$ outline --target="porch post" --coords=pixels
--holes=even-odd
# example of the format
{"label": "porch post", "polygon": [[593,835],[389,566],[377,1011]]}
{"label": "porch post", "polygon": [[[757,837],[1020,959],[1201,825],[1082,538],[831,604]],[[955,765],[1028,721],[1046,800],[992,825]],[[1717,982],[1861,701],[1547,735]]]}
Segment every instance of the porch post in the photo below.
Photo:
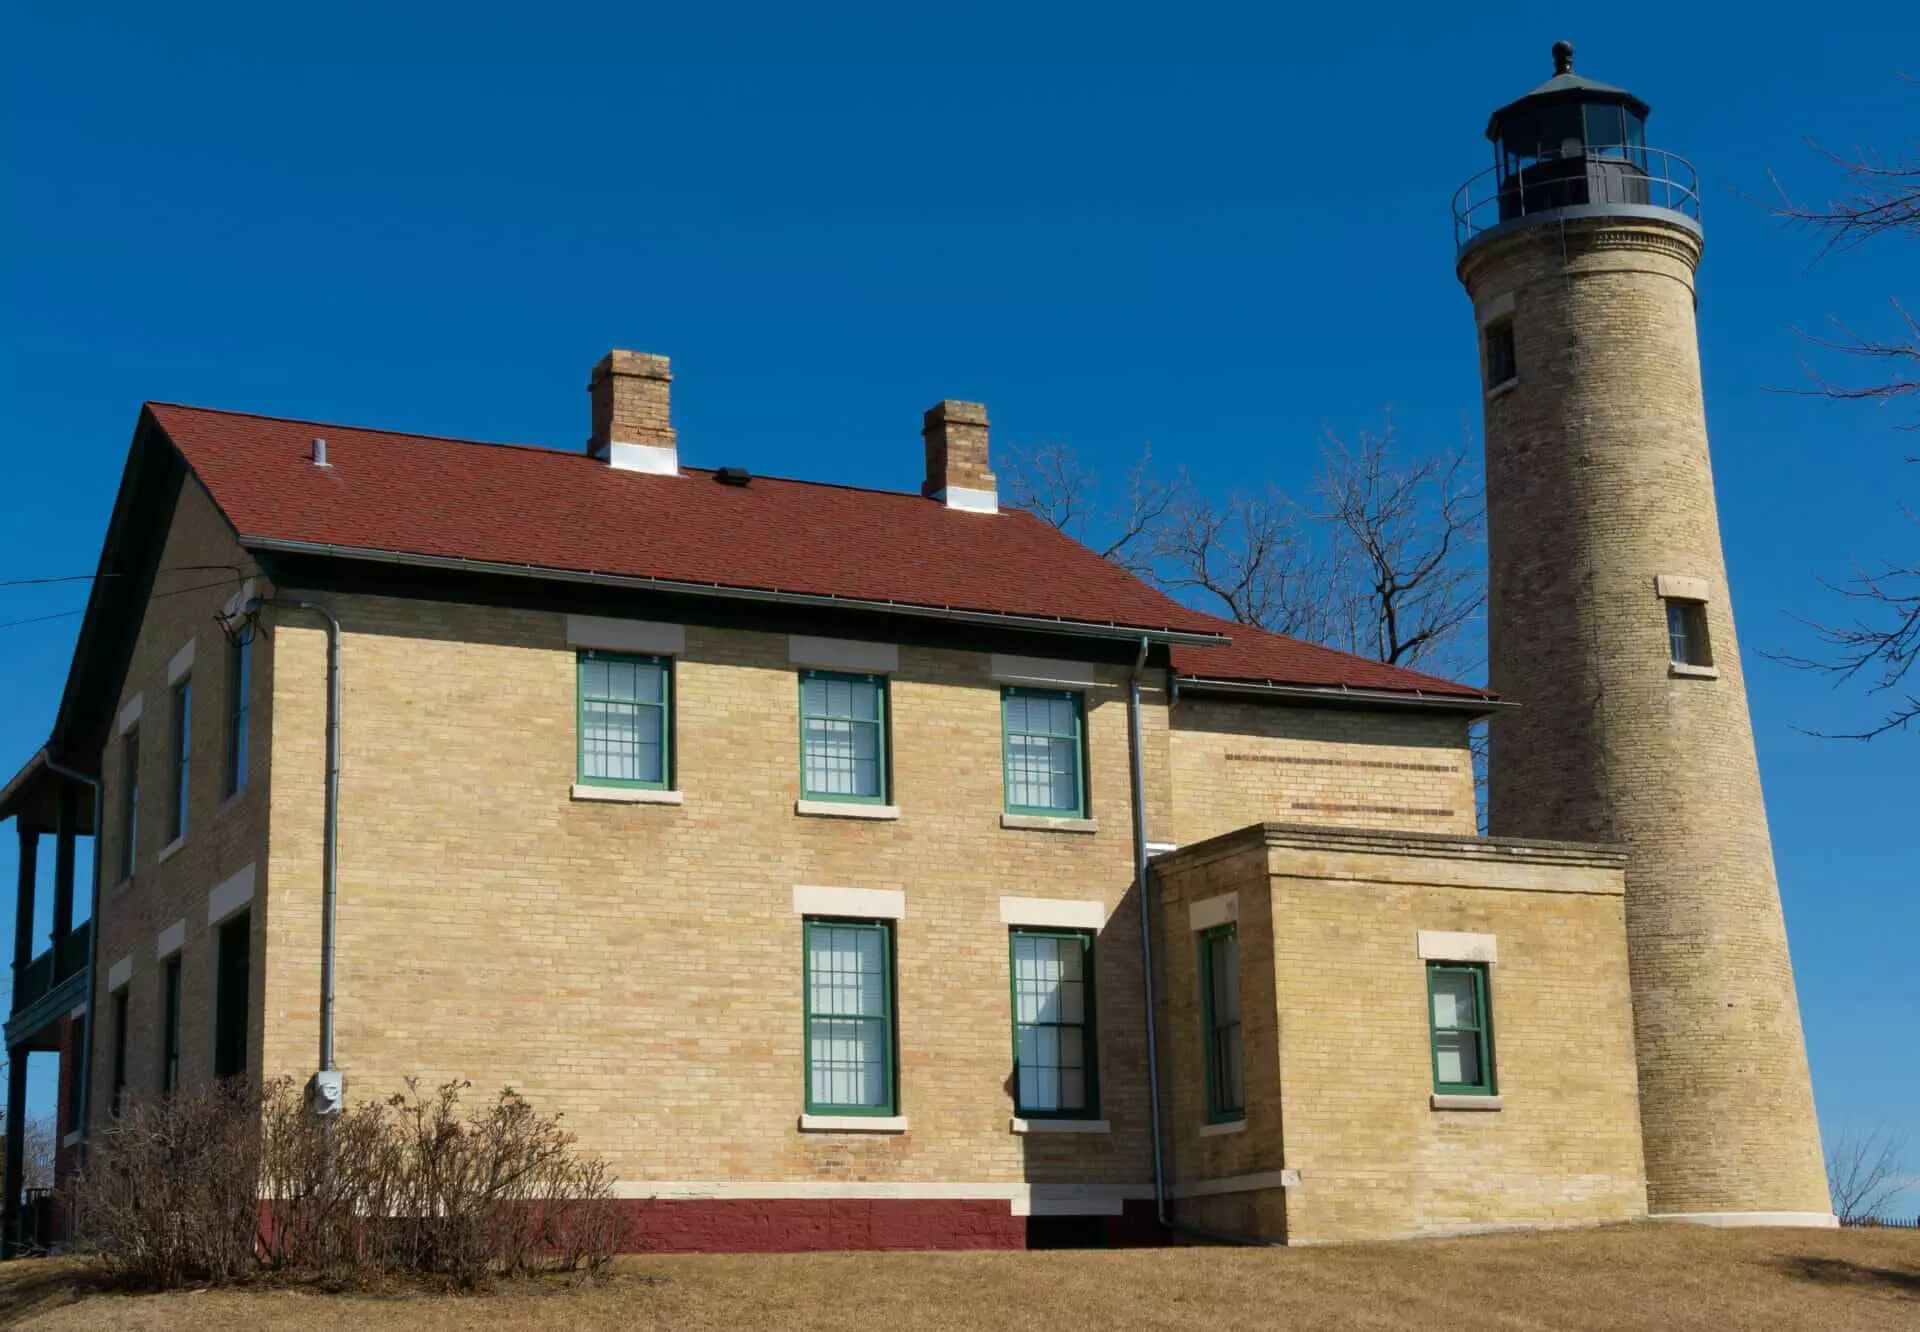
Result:
{"label": "porch post", "polygon": [[20,1253],[27,1086],[28,1050],[24,1046],[8,1049],[8,1093],[4,1165],[4,1203],[0,1210],[0,1257],[11,1258]]}
{"label": "porch post", "polygon": [[13,967],[16,998],[19,993],[19,981],[32,959],[35,881],[37,865],[38,832],[29,829],[21,819],[15,818],[20,842],[18,863],[19,871],[16,905],[16,924]]}

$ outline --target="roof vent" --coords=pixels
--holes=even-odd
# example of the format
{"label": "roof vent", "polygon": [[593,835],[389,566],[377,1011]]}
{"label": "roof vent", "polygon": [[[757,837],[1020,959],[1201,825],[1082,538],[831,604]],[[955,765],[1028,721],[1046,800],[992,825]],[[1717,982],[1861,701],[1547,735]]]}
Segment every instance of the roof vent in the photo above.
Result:
{"label": "roof vent", "polygon": [[330,466],[327,456],[327,444],[324,438],[314,437],[311,442],[311,460],[313,465],[324,468]]}
{"label": "roof vent", "polygon": [[714,474],[715,480],[725,485],[740,487],[745,487],[751,482],[752,476],[748,469],[740,467],[721,467]]}

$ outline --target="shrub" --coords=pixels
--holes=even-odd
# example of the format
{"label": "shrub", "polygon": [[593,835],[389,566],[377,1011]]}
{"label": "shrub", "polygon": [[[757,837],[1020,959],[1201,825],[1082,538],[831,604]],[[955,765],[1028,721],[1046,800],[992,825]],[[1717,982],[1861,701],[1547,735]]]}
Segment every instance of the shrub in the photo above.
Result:
{"label": "shrub", "polygon": [[343,1285],[363,1285],[396,1278],[429,1277],[471,1289],[495,1279],[558,1272],[600,1276],[626,1239],[626,1213],[613,1197],[613,1176],[603,1162],[577,1155],[573,1137],[508,1088],[483,1109],[462,1113],[463,1081],[447,1082],[425,1096],[410,1079],[407,1094],[354,1106],[329,1121],[314,1118],[291,1080],[281,1079],[256,1090],[233,1084],[184,1091],[167,1098],[131,1098],[90,1149],[89,1161],[71,1187],[79,1243],[130,1284],[151,1288],[236,1281],[263,1271]]}

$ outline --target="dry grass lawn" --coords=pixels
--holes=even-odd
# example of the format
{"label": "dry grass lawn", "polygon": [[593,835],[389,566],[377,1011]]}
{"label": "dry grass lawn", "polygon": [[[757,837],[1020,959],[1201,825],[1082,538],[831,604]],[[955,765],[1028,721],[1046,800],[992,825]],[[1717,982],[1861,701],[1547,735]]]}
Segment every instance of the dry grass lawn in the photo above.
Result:
{"label": "dry grass lawn", "polygon": [[511,1288],[491,1296],[344,1296],[278,1288],[129,1297],[89,1290],[82,1268],[67,1260],[28,1260],[0,1265],[0,1324],[104,1332],[163,1327],[278,1329],[344,1328],[789,1329],[1038,1329],[1060,1332],[1115,1328],[1236,1328],[1715,1329],[1920,1328],[1920,1231],[1717,1231],[1684,1227],[1629,1226],[1606,1229],[1298,1250],[1204,1248],[1111,1252],[644,1257],[623,1260],[614,1282],[589,1290]]}

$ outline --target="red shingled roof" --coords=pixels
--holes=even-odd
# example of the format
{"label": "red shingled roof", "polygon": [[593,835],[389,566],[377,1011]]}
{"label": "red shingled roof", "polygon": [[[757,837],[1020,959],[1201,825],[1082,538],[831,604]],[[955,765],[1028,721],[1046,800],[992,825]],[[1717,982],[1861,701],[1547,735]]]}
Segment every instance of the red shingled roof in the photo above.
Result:
{"label": "red shingled roof", "polygon": [[[712,472],[687,468],[677,477],[618,471],[586,455],[530,446],[486,444],[155,403],[148,408],[241,536],[366,550],[1162,630],[1231,634],[1231,646],[1176,649],[1177,669],[1206,677],[1476,696],[1483,692],[1220,620],[1180,605],[1024,510],[990,515],[956,511],[917,495],[761,477],[744,487],[716,484]],[[327,440],[329,468],[311,465],[311,441],[317,432]]]}

